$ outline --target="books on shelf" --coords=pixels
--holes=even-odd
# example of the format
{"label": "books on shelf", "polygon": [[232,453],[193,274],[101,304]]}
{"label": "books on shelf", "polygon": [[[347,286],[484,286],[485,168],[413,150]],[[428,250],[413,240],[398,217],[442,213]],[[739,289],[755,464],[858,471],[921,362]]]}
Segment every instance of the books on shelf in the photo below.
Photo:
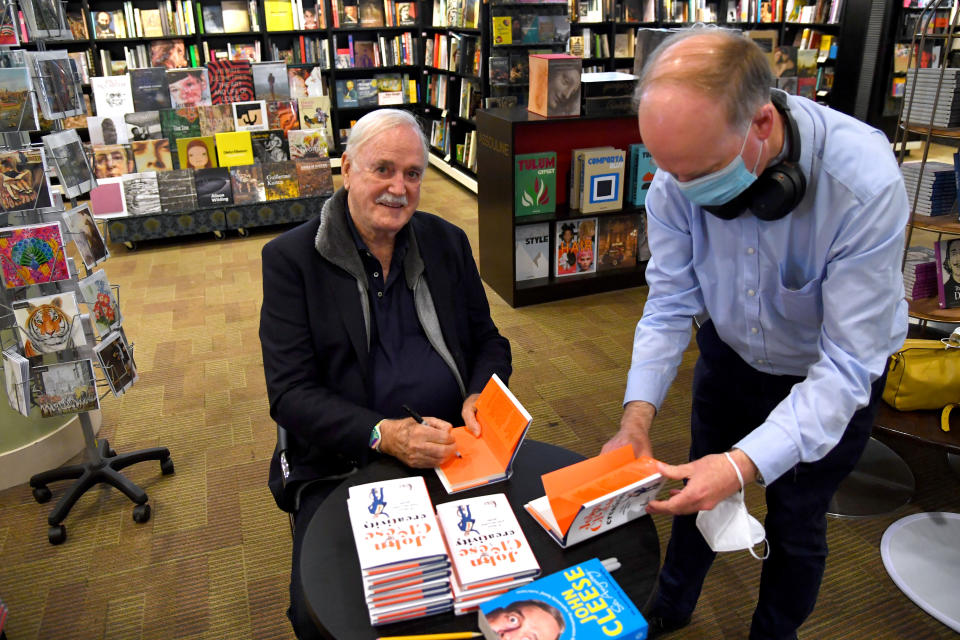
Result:
{"label": "books on shelf", "polygon": [[588,213],[621,209],[623,204],[623,181],[625,165],[625,154],[623,150],[608,148],[586,150],[577,156],[577,166],[580,174],[578,179],[580,188],[579,207],[583,213]]}
{"label": "books on shelf", "polygon": [[540,567],[505,494],[499,493],[439,504],[436,508],[437,517],[446,543],[452,566],[451,585],[454,595],[454,609],[457,614],[475,610],[479,604],[511,589],[531,581],[540,574]]}
{"label": "books on shelf", "polygon": [[550,222],[517,225],[514,232],[515,236],[515,281],[520,282],[526,280],[549,277],[550,271]]}
{"label": "books on shelf", "polygon": [[599,218],[599,225],[597,233],[597,271],[635,268],[638,262],[638,239],[640,235],[640,214],[625,214],[621,215],[605,216]]}
{"label": "books on shelf", "polygon": [[644,206],[647,193],[657,168],[652,156],[643,144],[631,144],[629,148],[630,160],[628,167],[629,174],[627,180],[626,201],[633,206]]}
{"label": "books on shelf", "polygon": [[543,475],[542,480],[546,495],[523,505],[527,511],[561,547],[566,548],[619,526],[644,515],[646,506],[656,495],[665,480],[657,470],[657,462],[651,458],[635,456],[630,444]]}
{"label": "books on shelf", "polygon": [[922,175],[920,170],[922,162],[918,161],[902,163],[901,169],[907,193],[911,195],[918,194],[914,212],[917,216],[941,216],[956,212],[957,185],[954,166],[948,163],[935,161],[926,162]]}
{"label": "books on shelf", "polygon": [[907,249],[904,270],[905,298],[910,301],[933,297],[938,295],[938,277],[937,273],[941,268],[936,258],[934,248],[914,246]]}
{"label": "books on shelf", "polygon": [[465,427],[457,427],[452,430],[460,456],[455,456],[436,469],[436,473],[447,492],[452,493],[508,479],[512,473],[512,465],[527,430],[532,421],[531,415],[498,376],[494,373],[481,393],[476,403],[476,417],[481,426],[481,435],[475,438]]}
{"label": "books on shelf", "polygon": [[592,273],[596,271],[596,246],[595,239],[597,224],[597,218],[587,218],[566,222],[558,222],[556,230],[556,249],[553,275],[560,277],[569,276],[586,273]]}
{"label": "books on shelf", "polygon": [[417,617],[451,609],[452,601],[449,585],[449,559],[426,486],[421,475],[349,487],[347,507],[362,576],[363,586],[371,623],[375,625],[410,617]]}
{"label": "books on shelf", "polygon": [[534,627],[534,621],[540,621],[537,637],[561,640],[596,640],[612,638],[641,640],[647,636],[648,625],[636,606],[598,559],[594,558],[541,578],[480,604],[478,615],[479,628],[487,640],[499,640],[512,629],[516,629],[518,619]]}
{"label": "books on shelf", "polygon": [[545,213],[554,213],[556,209],[556,181],[557,160],[556,153],[552,151],[527,154],[519,154],[514,157],[514,211],[516,217]]}
{"label": "books on shelf", "polygon": [[198,204],[199,208],[214,208],[233,204],[232,187],[229,169],[222,166],[218,168],[199,169],[193,172]]}
{"label": "books on shelf", "polygon": [[939,307],[949,309],[960,308],[960,238],[951,238],[937,241],[934,246],[936,263],[940,266],[937,272],[937,287]]}
{"label": "books on shelf", "polygon": [[581,83],[582,59],[568,54],[531,54],[529,58],[529,87],[528,110],[544,117],[565,116],[576,116],[580,114],[581,96]]}

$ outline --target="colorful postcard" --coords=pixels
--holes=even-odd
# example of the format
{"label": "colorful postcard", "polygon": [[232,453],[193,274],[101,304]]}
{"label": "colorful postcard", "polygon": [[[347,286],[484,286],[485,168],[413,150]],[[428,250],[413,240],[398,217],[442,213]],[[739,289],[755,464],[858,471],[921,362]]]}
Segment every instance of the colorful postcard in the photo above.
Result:
{"label": "colorful postcard", "polygon": [[139,379],[132,353],[122,328],[119,328],[106,336],[94,349],[110,388],[116,397],[121,395]]}
{"label": "colorful postcard", "polygon": [[47,283],[69,279],[70,275],[64,249],[64,245],[59,222],[18,227],[7,227],[0,230],[0,263],[4,284],[7,289],[37,284]]}
{"label": "colorful postcard", "polygon": [[99,403],[91,359],[32,367],[31,376],[31,389],[33,402],[40,408],[42,417],[49,417],[98,409]]}
{"label": "colorful postcard", "polygon": [[26,357],[36,357],[48,353],[54,353],[86,344],[76,297],[73,292],[63,292],[55,294],[31,298],[13,303],[13,308],[19,341]]}
{"label": "colorful postcard", "polygon": [[80,254],[87,269],[91,269],[97,264],[107,259],[110,254],[103,236],[93,217],[88,203],[63,212],[63,218],[69,234]]}
{"label": "colorful postcard", "polygon": [[119,305],[104,271],[98,270],[87,277],[78,281],[78,286],[82,300],[88,307],[92,322],[99,336],[104,337],[113,329],[120,326],[122,319]]}

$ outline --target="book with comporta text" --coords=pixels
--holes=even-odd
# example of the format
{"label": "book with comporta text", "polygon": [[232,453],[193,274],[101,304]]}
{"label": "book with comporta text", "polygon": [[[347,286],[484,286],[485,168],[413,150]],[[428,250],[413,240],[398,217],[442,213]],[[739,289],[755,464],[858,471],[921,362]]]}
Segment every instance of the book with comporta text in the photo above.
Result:
{"label": "book with comporta text", "polygon": [[476,403],[476,417],[481,427],[480,437],[475,437],[464,427],[457,427],[452,430],[460,456],[452,458],[436,469],[437,475],[449,494],[475,487],[508,479],[512,472],[512,463],[532,420],[531,415],[497,375],[493,374],[481,393]]}

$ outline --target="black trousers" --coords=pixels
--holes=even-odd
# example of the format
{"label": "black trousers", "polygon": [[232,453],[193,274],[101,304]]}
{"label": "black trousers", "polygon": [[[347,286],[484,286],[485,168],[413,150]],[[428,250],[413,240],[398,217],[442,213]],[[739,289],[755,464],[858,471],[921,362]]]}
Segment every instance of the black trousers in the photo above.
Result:
{"label": "black trousers", "polygon": [[[820,586],[828,550],[826,539],[826,509],[840,482],[852,471],[868,442],[886,375],[873,383],[870,403],[855,413],[838,444],[822,459],[812,463],[800,463],[765,488],[768,513],[764,523],[770,554],[762,566],[760,590],[750,632],[750,639],[794,639],[798,628],[813,610]],[[719,338],[712,322],[707,322],[696,336],[701,355],[695,366],[693,388],[691,460],[727,450],[766,419],[769,413],[803,377],[764,374],[753,369]],[[709,548],[695,524],[696,514],[674,517],[671,536],[659,578],[658,594],[648,613],[678,620],[690,617],[695,607],[705,578],[716,554]]]}

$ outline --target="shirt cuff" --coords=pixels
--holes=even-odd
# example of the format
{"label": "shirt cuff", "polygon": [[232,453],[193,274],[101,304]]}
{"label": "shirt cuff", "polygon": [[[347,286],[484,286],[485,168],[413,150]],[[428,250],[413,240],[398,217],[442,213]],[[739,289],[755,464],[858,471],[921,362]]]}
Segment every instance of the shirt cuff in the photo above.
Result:
{"label": "shirt cuff", "polygon": [[800,459],[800,451],[789,438],[773,425],[765,423],[761,425],[735,444],[733,448],[741,449],[755,464],[763,480],[763,485],[767,486],[773,482],[796,465]]}
{"label": "shirt cuff", "polygon": [[632,369],[628,371],[626,390],[623,403],[625,405],[632,401],[645,401],[651,403],[658,412],[664,400],[670,385],[665,386],[657,383],[652,380],[656,377],[649,374],[649,371],[637,369],[637,370]]}

